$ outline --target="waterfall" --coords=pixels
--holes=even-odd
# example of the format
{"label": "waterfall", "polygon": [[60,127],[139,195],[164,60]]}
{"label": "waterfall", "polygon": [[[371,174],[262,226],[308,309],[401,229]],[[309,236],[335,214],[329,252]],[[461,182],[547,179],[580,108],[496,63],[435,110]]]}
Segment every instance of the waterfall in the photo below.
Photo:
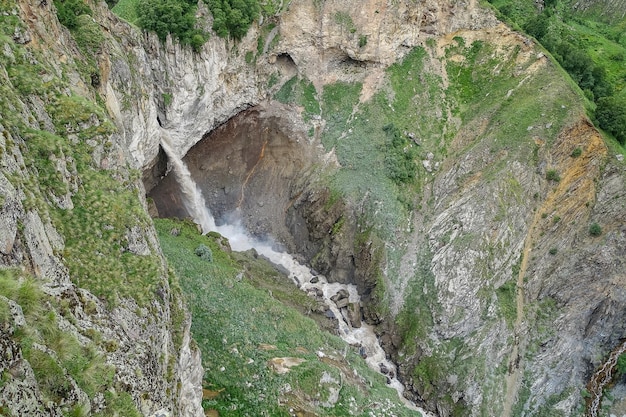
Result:
{"label": "waterfall", "polygon": [[162,135],[161,146],[165,152],[168,158],[168,169],[171,168],[175,175],[183,195],[183,203],[188,213],[197,224],[201,226],[203,234],[216,229],[215,221],[209,210],[203,197],[195,182],[192,178],[190,172],[182,159],[176,153],[169,142],[169,136],[163,130]]}
{"label": "waterfall", "polygon": [[593,375],[587,387],[591,397],[587,403],[587,416],[592,417],[597,417],[600,408],[600,404],[604,393],[604,389],[613,379],[617,363],[620,355],[626,352],[626,340],[624,340],[617,348],[612,351],[608,358]]}
{"label": "waterfall", "polygon": [[388,380],[388,385],[398,392],[399,397],[407,408],[421,412],[423,416],[431,417],[432,415],[414,404],[403,396],[404,386],[396,377],[397,373],[395,364],[388,360],[385,352],[382,348],[372,326],[362,322],[360,327],[354,329],[345,311],[345,306],[342,310],[331,298],[341,292],[348,293],[348,303],[360,303],[360,298],[356,286],[350,284],[330,283],[322,276],[314,276],[309,268],[296,261],[292,256],[287,253],[275,251],[268,243],[261,242],[249,236],[239,223],[216,226],[214,219],[208,208],[200,190],[197,186],[184,162],[173,150],[171,146],[167,141],[168,135],[164,132],[161,144],[168,157],[169,163],[182,191],[185,207],[195,222],[201,226],[203,233],[215,231],[228,238],[232,249],[236,251],[244,251],[252,248],[275,264],[283,266],[290,272],[290,277],[299,288],[309,294],[318,294],[321,290],[322,298],[337,320],[339,336],[348,344],[360,346],[361,353],[369,367],[384,374]]}

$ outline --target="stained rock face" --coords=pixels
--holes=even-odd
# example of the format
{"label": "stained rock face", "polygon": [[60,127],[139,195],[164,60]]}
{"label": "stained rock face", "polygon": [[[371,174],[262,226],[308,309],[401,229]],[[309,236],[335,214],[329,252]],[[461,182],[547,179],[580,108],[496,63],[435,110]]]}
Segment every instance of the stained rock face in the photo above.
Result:
{"label": "stained rock face", "polygon": [[[580,390],[594,365],[625,335],[624,261],[626,249],[624,163],[608,155],[604,142],[582,113],[563,102],[559,116],[568,120],[558,132],[553,129],[557,120],[534,120],[523,128],[534,135],[533,141],[499,146],[505,135],[487,139],[490,127],[507,121],[462,120],[449,108],[431,109],[428,104],[416,103],[422,112],[439,111],[438,119],[449,119],[446,154],[427,148],[417,161],[424,176],[423,205],[413,211],[395,240],[363,235],[356,218],[368,214],[359,201],[336,200],[322,179],[342,167],[332,149],[321,147],[320,136],[330,115],[320,114],[310,134],[300,107],[271,101],[280,86],[296,75],[312,81],[319,95],[324,86],[338,81],[362,84],[359,105],[388,87],[384,70],[416,47],[429,44],[423,72],[439,77],[443,91],[454,81],[446,71],[446,62],[463,63],[464,55],[445,55],[454,38],[493,45],[491,77],[503,70],[498,61],[505,54],[519,53],[511,60],[517,85],[502,97],[483,96],[497,103],[517,99],[516,91],[554,65],[526,39],[502,26],[474,1],[458,2],[366,0],[357,9],[343,1],[295,0],[277,20],[278,26],[253,65],[245,61],[246,52],[257,53],[259,29],[255,27],[237,45],[213,35],[198,55],[170,40],[161,44],[153,34],[143,34],[110,14],[103,2],[93,16],[107,34],[97,57],[99,80],[94,89],[74,68],[81,57],[70,33],[57,22],[51,1],[37,5],[22,1],[13,13],[20,19],[4,57],[15,60],[13,48],[31,48],[29,65],[41,64],[45,80],[70,80],[47,97],[16,92],[5,70],[0,79],[18,98],[0,118],[0,162],[0,265],[20,269],[36,279],[46,296],[66,306],[57,325],[85,346],[92,346],[116,371],[114,380],[145,415],[201,416],[201,377],[199,352],[190,346],[189,319],[179,296],[172,291],[152,226],[145,220],[144,185],[155,201],[157,215],[186,217],[175,182],[167,175],[167,161],[159,145],[165,130],[180,156],[184,157],[218,220],[236,213],[245,227],[258,237],[271,236],[283,247],[299,255],[332,281],[356,283],[365,303],[362,308],[341,296],[335,300],[356,327],[362,318],[376,325],[413,398],[445,417],[460,409],[467,415],[511,415],[516,407],[531,414],[553,402],[567,414],[578,408]],[[133,190],[141,214],[119,232],[119,249],[125,255],[158,259],[157,284],[147,305],[125,298],[113,306],[81,286],[82,277],[67,266],[70,241],[53,217],[76,209],[88,178],[80,178],[76,159],[65,153],[83,143],[89,146],[88,166]],[[12,317],[1,330],[2,367],[12,378],[3,385],[2,398],[14,415],[62,415],[61,406],[48,405],[37,386],[35,374],[14,334],[27,320],[14,300],[4,299]],[[53,101],[58,97],[79,96],[92,103],[101,98],[115,131],[84,137],[84,133],[106,128],[93,111],[78,123],[59,127],[55,109],[71,108]],[[43,130],[45,139],[56,135],[73,146],[43,152],[50,166],[29,163],[30,137],[6,126],[15,116],[30,130]],[[95,412],[105,406],[104,394],[91,398],[71,380],[67,397]],[[38,193],[31,189],[45,169],[60,187]],[[100,238],[116,228],[109,224],[94,226],[93,235]],[[336,381],[329,377],[320,382],[334,387],[326,403],[337,402]],[[601,236],[591,236],[587,228],[594,222],[602,226]],[[560,172],[559,182],[545,179],[548,168]],[[182,329],[172,329],[173,315],[182,316]],[[36,354],[55,355],[41,342]],[[132,168],[144,171],[143,185],[132,173]],[[570,157],[576,146],[584,150],[580,158]],[[540,97],[547,85],[533,92]],[[420,133],[420,147],[428,141]],[[406,134],[416,143],[413,131]]]}

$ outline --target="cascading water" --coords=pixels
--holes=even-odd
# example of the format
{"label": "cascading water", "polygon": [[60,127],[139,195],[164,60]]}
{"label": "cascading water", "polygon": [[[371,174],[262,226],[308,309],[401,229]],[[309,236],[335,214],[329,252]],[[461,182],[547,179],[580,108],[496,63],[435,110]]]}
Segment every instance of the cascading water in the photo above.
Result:
{"label": "cascading water", "polygon": [[604,389],[613,379],[619,356],[626,352],[626,340],[624,340],[616,349],[612,351],[608,358],[602,365],[593,375],[587,387],[591,397],[587,403],[587,417],[597,417],[600,408],[600,404],[604,393]]}
{"label": "cascading water", "polygon": [[172,149],[171,145],[167,141],[168,136],[164,132],[161,144],[168,157],[169,162],[183,194],[185,208],[197,224],[201,226],[204,234],[210,231],[215,231],[228,238],[232,249],[236,251],[244,251],[253,248],[272,262],[285,268],[290,272],[290,277],[300,289],[310,294],[320,295],[337,320],[339,335],[346,343],[359,346],[363,357],[371,368],[384,374],[388,379],[388,384],[397,391],[400,398],[407,408],[421,412],[424,416],[431,417],[433,416],[403,397],[404,387],[396,376],[396,366],[386,358],[386,354],[380,345],[372,326],[362,322],[360,327],[353,327],[350,320],[345,312],[345,307],[340,309],[333,299],[341,292],[348,295],[348,303],[359,303],[360,299],[356,286],[352,285],[336,283],[328,283],[324,276],[316,276],[312,274],[310,269],[299,263],[290,254],[275,251],[270,244],[257,241],[249,236],[239,224],[228,224],[217,226],[211,214],[201,193],[184,162]]}
{"label": "cascading water", "polygon": [[178,180],[181,191],[183,195],[183,203],[187,211],[191,216],[202,228],[203,234],[215,229],[216,226],[213,218],[207,210],[205,201],[200,191],[191,177],[190,171],[182,160],[174,151],[169,142],[167,133],[162,132],[161,146],[168,157],[168,170],[171,169]]}

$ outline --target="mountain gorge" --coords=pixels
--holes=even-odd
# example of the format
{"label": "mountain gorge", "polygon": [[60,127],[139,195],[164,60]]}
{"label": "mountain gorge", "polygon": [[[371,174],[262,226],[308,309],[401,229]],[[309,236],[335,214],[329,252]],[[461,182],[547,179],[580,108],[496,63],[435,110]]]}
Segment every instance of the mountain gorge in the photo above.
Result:
{"label": "mountain gorge", "polygon": [[[238,221],[253,237],[269,240],[330,281],[357,286],[361,302],[356,308],[358,320],[373,326],[411,401],[437,416],[585,415],[589,378],[625,336],[626,175],[623,146],[597,129],[588,115],[594,105],[543,46],[500,21],[501,11],[477,1],[366,0],[357,4],[336,0],[293,0],[263,14],[238,41],[213,35],[198,48],[169,37],[162,41],[114,15],[105,3],[90,3],[71,29],[60,24],[54,2],[4,1],[1,5],[0,190],[0,312],[2,316],[0,402],[1,415],[203,416],[218,415],[411,415],[362,364],[357,347],[345,347],[331,335],[334,323],[320,307],[254,253],[238,254],[216,232],[203,238],[191,223],[160,219],[192,217],[164,147],[182,157],[218,224]],[[626,414],[623,380],[607,388],[604,413]],[[272,371],[279,352],[307,362],[284,376]],[[200,26],[208,32],[214,18],[202,1],[195,12]],[[212,248],[211,262],[203,264],[192,250],[202,244]],[[606,2],[616,10],[624,10],[621,2]],[[580,4],[576,8],[591,11],[595,4]]]}

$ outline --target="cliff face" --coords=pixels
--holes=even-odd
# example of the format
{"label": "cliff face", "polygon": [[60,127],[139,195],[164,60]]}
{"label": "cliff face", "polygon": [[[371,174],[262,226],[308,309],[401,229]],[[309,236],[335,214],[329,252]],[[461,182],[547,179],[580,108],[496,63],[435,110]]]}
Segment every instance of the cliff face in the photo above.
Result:
{"label": "cliff face", "polygon": [[[97,80],[89,76],[79,48],[65,28],[59,25],[52,3],[9,2],[2,5],[2,68],[0,72],[2,99],[0,123],[1,206],[0,213],[0,257],[2,336],[0,407],[3,415],[56,416],[72,414],[202,416],[200,405],[202,370],[198,351],[190,346],[190,319],[174,277],[169,274],[144,203],[144,189],[127,146],[101,105],[96,90]],[[95,33],[103,44],[107,36]]]}
{"label": "cliff face", "polygon": [[[189,320],[176,285],[165,266],[146,207],[139,169],[144,171],[144,183],[167,196],[174,188],[159,146],[166,139],[187,162],[216,214],[242,207],[244,223],[254,234],[270,234],[333,279],[358,284],[366,302],[365,317],[376,325],[414,398],[441,415],[525,415],[552,409],[569,416],[582,406],[580,391],[599,360],[624,336],[624,251],[626,247],[624,166],[585,117],[581,96],[533,43],[505,27],[475,2],[364,1],[356,9],[345,2],[297,0],[281,16],[274,16],[237,43],[212,37],[198,54],[169,40],[164,44],[118,20],[101,3],[86,23],[97,35],[97,49],[75,39],[57,21],[51,4],[12,3],[3,10],[2,99],[0,248],[2,265],[8,267],[0,312],[7,317],[2,339],[4,379],[0,406],[17,415],[58,415],[77,406],[94,411],[135,406],[144,416],[163,408],[173,415],[201,415],[197,388],[201,382],[198,352],[189,347]],[[45,314],[20,296],[31,284],[40,289],[35,298],[51,312],[50,323],[83,354],[86,369],[99,370],[100,386],[85,381],[50,334],[35,325]],[[401,155],[413,148],[415,170],[408,186],[389,177],[389,143],[384,137],[391,124],[399,129]],[[42,362],[68,382],[62,393],[46,390]],[[165,197],[156,197],[163,215]]]}
{"label": "cliff face", "polygon": [[[136,38],[145,47],[132,49],[139,67],[125,69],[124,53],[113,59],[106,98],[110,109],[118,108],[133,156],[145,169],[155,161],[158,146],[157,117],[182,155],[204,136],[206,143],[195,148],[186,159],[216,214],[241,206],[246,227],[261,235],[269,233],[335,280],[357,283],[368,303],[364,315],[381,326],[381,334],[415,397],[443,415],[521,415],[555,407],[568,415],[583,406],[580,390],[599,360],[622,337],[621,278],[623,167],[586,119],[581,100],[550,61],[530,41],[500,25],[491,14],[473,2],[448,4],[370,1],[353,10],[341,2],[293,2],[278,19],[276,30],[253,29],[237,47],[213,38],[199,56],[170,43],[162,47],[149,38]],[[408,223],[382,226],[375,217],[398,210],[376,195],[374,182],[338,203],[326,190],[328,173],[358,184],[361,171],[343,148],[365,145],[351,138],[359,117],[373,117],[365,110],[380,94],[388,98],[391,112],[405,111],[394,101],[400,95],[388,67],[410,55],[416,46],[426,50],[419,69],[402,69],[402,88],[416,92],[409,103],[419,110],[402,122],[421,147],[418,176],[422,188],[411,198],[418,209],[408,213]],[[317,106],[296,97],[285,100],[303,119],[270,124],[307,145],[281,145],[280,135],[264,137],[276,147],[261,164],[264,136],[239,130],[250,121],[244,114],[221,132],[204,135],[241,110],[280,95],[291,77],[313,83]],[[342,116],[324,101],[326,92],[335,85],[358,86],[357,100],[342,103],[350,115]],[[122,93],[137,85],[142,98],[124,109]],[[601,224],[601,236],[590,235],[589,226]],[[309,164],[316,159],[324,162],[311,171]],[[282,111],[288,121],[294,117],[289,109]],[[427,92],[418,86],[434,82]],[[398,120],[390,111],[387,121]],[[249,113],[266,112],[262,106]],[[308,161],[295,170],[298,161]]]}

